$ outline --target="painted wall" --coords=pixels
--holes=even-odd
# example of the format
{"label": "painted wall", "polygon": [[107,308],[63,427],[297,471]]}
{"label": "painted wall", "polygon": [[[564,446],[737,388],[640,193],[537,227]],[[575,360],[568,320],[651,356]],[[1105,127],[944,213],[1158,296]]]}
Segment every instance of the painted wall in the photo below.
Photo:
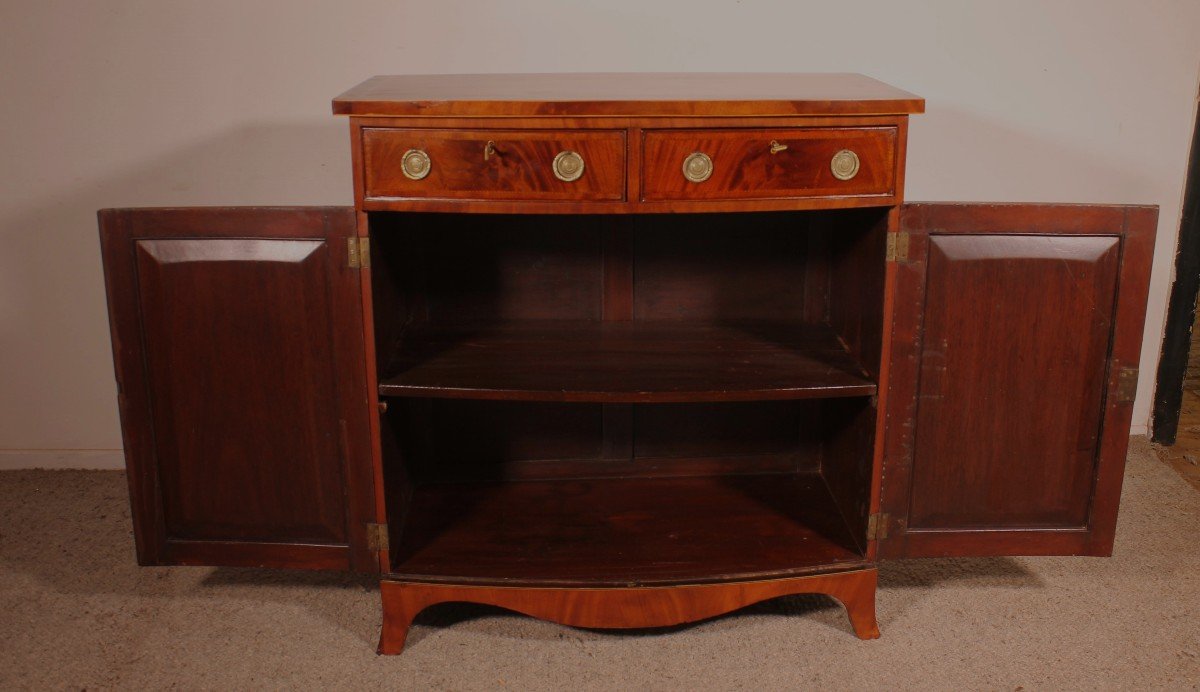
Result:
{"label": "painted wall", "polygon": [[372,73],[567,71],[858,71],[926,96],[928,113],[914,118],[909,148],[909,200],[1061,201],[1159,204],[1162,211],[1133,432],[1145,432],[1169,282],[1200,63],[1200,3],[1193,1],[1085,1],[721,2],[620,0],[497,2],[305,2],[297,0],[104,1],[0,0],[0,437],[0,466],[119,466],[119,432],[94,211],[108,205],[351,204],[347,125],[330,114],[329,99]]}

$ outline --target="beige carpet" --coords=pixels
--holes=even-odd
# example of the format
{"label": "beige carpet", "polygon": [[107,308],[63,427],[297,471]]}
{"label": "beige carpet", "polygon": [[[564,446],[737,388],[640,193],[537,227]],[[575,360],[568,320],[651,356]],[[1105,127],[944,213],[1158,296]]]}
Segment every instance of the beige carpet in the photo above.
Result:
{"label": "beige carpet", "polygon": [[1144,441],[1134,440],[1115,554],[1113,559],[1067,558],[936,560],[884,564],[878,607],[883,638],[868,643],[854,639],[840,607],[822,597],[785,598],[700,624],[663,631],[617,634],[570,629],[475,606],[441,606],[424,613],[401,657],[378,657],[373,653],[380,616],[376,589],[370,579],[344,575],[233,569],[135,567],[123,476],[117,472],[13,471],[0,473],[0,688],[244,688],[541,689],[1046,689],[1193,688],[1200,682],[1200,495],[1157,459]]}

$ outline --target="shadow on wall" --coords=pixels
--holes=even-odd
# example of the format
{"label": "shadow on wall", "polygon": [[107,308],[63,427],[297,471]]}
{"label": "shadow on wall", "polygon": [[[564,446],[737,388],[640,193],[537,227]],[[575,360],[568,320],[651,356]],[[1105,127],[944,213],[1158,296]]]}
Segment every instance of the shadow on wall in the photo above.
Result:
{"label": "shadow on wall", "polygon": [[88,180],[76,180],[70,171],[62,171],[62,178],[40,185],[44,195],[3,211],[0,229],[6,251],[0,259],[0,339],[6,356],[0,362],[0,389],[9,395],[0,398],[0,449],[119,449],[120,444],[104,288],[96,218],[98,208],[126,206],[293,205],[350,204],[352,200],[348,135],[345,120],[329,118],[327,122],[249,124],[126,169],[114,169]]}

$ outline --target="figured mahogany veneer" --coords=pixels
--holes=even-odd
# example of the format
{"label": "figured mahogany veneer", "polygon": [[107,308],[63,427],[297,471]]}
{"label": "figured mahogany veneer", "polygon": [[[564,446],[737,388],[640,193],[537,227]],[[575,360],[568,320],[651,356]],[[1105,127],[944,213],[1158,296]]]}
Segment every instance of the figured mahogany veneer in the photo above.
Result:
{"label": "figured mahogany veneer", "polygon": [[439,603],[462,601],[491,605],[575,627],[618,629],[662,627],[698,621],[733,611],[771,598],[806,593],[819,593],[833,597],[845,606],[854,632],[860,639],[874,639],[880,637],[875,612],[876,569],[861,569],[846,572],[771,580],[669,587],[580,589],[483,587],[383,581],[381,585],[384,619],[378,649],[379,654],[399,654],[403,650],[412,621],[421,610]]}
{"label": "figured mahogany veneer", "polygon": [[[895,194],[897,131],[894,127],[875,128],[804,128],[757,130],[646,130],[643,148],[642,199],[647,201],[682,200],[762,199],[797,197],[820,197],[889,196]],[[692,182],[683,175],[682,164],[692,152],[702,152],[712,160],[712,175],[702,182]],[[832,172],[831,160],[841,150],[855,151],[860,163],[857,173],[849,180],[838,179]]]}
{"label": "figured mahogany veneer", "polygon": [[[622,201],[625,193],[625,132],[619,131],[433,130],[393,128],[365,128],[363,134],[364,196],[373,200],[416,198],[567,200]],[[567,151],[577,153],[585,163],[579,179],[565,181],[555,177],[553,167],[556,156]],[[428,174],[419,181],[406,177],[401,170],[402,155],[409,150],[425,151],[431,162]]]}
{"label": "figured mahogany veneer", "polygon": [[[798,74],[744,75],[701,74],[443,75],[376,76],[334,99],[334,113],[351,115],[359,209],[405,211],[484,211],[496,213],[617,213],[839,208],[898,204],[902,199],[904,150],[908,115],[924,111],[924,100],[860,74]],[[684,156],[707,148],[715,163],[713,177],[703,184],[688,183],[681,173]],[[585,162],[585,176],[570,183],[556,179],[549,166],[561,150],[578,150]],[[402,176],[399,158],[409,149],[425,149],[433,163],[428,177],[414,181]],[[840,181],[830,173],[831,158],[842,149],[854,150],[863,164],[854,179]],[[482,157],[486,142],[493,141],[499,156]],[[772,138],[789,149],[767,155]]]}
{"label": "figured mahogany veneer", "polygon": [[659,116],[795,116],[907,114],[924,112],[924,99],[868,77],[849,73],[784,73],[762,74],[712,73],[609,73],[553,74],[523,74],[394,75],[373,77],[333,99],[333,113],[342,115],[427,117],[458,116],[487,117],[512,116]]}

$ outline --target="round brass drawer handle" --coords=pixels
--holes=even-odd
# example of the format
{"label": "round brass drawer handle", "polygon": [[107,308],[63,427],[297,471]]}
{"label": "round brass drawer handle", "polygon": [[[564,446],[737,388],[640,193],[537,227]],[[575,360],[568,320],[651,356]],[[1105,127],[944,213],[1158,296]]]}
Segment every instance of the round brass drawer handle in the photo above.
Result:
{"label": "round brass drawer handle", "polygon": [[416,149],[410,149],[403,153],[401,164],[401,168],[404,175],[410,179],[415,180],[420,180],[424,178],[429,174],[431,166],[431,161],[427,153],[422,150]]}
{"label": "round brass drawer handle", "polygon": [[711,177],[713,170],[713,163],[709,156],[702,152],[694,152],[685,158],[682,168],[683,174],[686,179],[694,183],[698,183],[703,182]]}
{"label": "round brass drawer handle", "polygon": [[560,180],[567,182],[571,182],[580,178],[583,174],[585,165],[582,156],[575,151],[566,150],[559,153],[555,158],[553,162],[553,171],[555,176]]}
{"label": "round brass drawer handle", "polygon": [[830,166],[832,173],[837,179],[845,181],[854,178],[858,173],[860,169],[860,160],[856,153],[851,150],[843,149],[833,155]]}

